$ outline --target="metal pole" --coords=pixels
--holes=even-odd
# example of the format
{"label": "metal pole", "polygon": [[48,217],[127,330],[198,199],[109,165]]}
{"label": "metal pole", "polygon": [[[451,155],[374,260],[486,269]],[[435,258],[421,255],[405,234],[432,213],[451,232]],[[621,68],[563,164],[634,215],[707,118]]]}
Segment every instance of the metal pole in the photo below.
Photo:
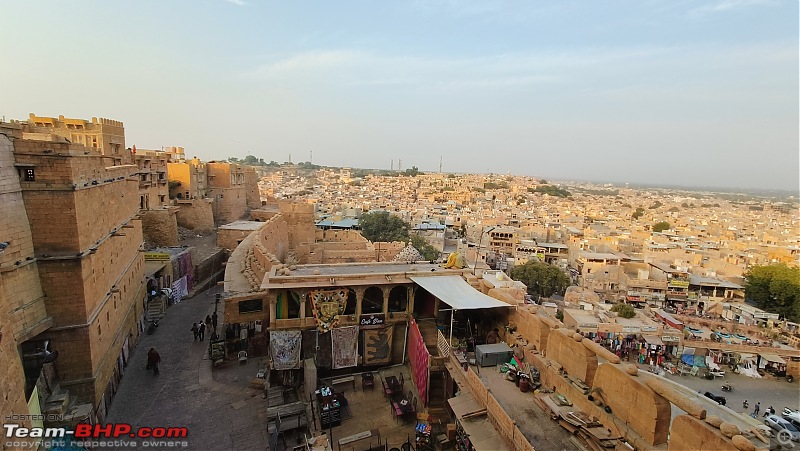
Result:
{"label": "metal pole", "polygon": [[450,324],[449,341],[449,345],[452,346],[453,329],[454,319],[454,309],[451,309],[451,319]]}

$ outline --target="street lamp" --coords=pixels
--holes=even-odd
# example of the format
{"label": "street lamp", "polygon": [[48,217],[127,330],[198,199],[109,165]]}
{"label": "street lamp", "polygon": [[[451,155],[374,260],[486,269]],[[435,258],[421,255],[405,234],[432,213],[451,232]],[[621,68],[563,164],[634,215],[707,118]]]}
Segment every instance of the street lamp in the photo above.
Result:
{"label": "street lamp", "polygon": [[490,232],[496,228],[495,226],[492,226],[487,229],[482,230],[479,240],[478,249],[477,249],[475,262],[473,266],[473,269],[472,274],[475,275],[476,273],[476,268],[479,257],[482,241],[482,237],[483,237],[485,233]]}

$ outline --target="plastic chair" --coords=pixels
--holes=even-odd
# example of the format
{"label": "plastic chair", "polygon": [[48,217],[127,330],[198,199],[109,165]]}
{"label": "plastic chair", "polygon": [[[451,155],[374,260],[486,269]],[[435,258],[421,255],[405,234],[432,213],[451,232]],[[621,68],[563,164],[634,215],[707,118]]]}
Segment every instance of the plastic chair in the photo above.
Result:
{"label": "plastic chair", "polygon": [[238,359],[240,364],[244,364],[247,363],[247,352],[245,351],[240,351],[238,354]]}

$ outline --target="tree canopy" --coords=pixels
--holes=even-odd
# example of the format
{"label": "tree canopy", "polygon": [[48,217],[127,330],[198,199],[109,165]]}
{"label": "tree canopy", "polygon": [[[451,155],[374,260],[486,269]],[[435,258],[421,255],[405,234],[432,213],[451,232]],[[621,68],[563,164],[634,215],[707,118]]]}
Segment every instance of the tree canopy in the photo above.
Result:
{"label": "tree canopy", "polygon": [[662,222],[655,223],[652,230],[657,233],[662,232],[665,230],[669,230],[671,227],[670,223],[664,221],[660,221]]}
{"label": "tree canopy", "polygon": [[611,309],[612,312],[616,312],[620,317],[625,318],[632,318],[636,315],[634,307],[628,304],[624,304],[620,303],[621,304],[615,304]]}
{"label": "tree canopy", "polygon": [[571,193],[567,190],[556,186],[543,184],[534,188],[530,187],[527,188],[527,191],[533,193],[540,193],[562,198],[571,197]]}
{"label": "tree canopy", "polygon": [[746,297],[754,302],[757,307],[772,313],[777,313],[782,317],[794,322],[800,322],[800,268],[791,268],[784,264],[760,266],[752,267],[745,275],[745,283]]}
{"label": "tree canopy", "polygon": [[424,259],[429,261],[436,260],[439,256],[439,251],[422,237],[421,236],[412,234],[410,237],[410,241],[413,247],[419,251],[423,255]]}
{"label": "tree canopy", "polygon": [[377,211],[362,215],[359,221],[359,225],[361,230],[361,234],[367,239],[374,242],[408,241],[410,225],[397,216],[393,215],[386,211]]}
{"label": "tree canopy", "polygon": [[508,275],[513,279],[520,281],[526,285],[528,294],[537,297],[548,297],[554,294],[562,294],[570,284],[570,280],[566,274],[556,267],[536,260],[531,260],[524,264],[513,267]]}

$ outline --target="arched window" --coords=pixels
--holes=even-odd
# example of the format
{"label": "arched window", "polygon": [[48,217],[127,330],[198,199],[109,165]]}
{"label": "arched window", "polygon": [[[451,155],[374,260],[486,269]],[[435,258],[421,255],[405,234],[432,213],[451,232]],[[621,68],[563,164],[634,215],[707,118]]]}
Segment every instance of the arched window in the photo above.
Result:
{"label": "arched window", "polygon": [[356,292],[352,289],[348,289],[348,293],[347,298],[344,314],[347,315],[352,315],[356,314],[357,301],[357,297]]}
{"label": "arched window", "polygon": [[408,302],[408,291],[407,287],[403,286],[396,286],[392,288],[389,294],[389,299],[388,312],[402,312],[406,311]]}
{"label": "arched window", "polygon": [[365,291],[362,303],[362,314],[373,313],[383,313],[383,293],[381,289],[377,287],[370,287]]}

